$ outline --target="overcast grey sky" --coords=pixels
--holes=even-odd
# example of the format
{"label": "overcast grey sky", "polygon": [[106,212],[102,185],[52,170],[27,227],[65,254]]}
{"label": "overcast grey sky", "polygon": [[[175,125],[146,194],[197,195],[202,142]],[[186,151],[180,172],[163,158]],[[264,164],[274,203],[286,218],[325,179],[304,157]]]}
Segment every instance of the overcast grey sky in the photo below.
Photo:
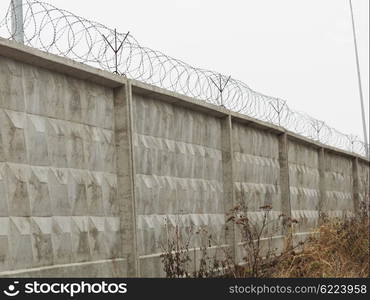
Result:
{"label": "overcast grey sky", "polygon": [[[262,93],[287,100],[292,109],[303,111],[346,133],[353,133],[363,138],[351,24],[348,0],[231,0],[227,1],[211,0],[145,0],[123,1],[106,0],[101,1],[49,0],[47,2],[54,5],[123,32],[129,31],[142,45],[158,50],[198,67],[211,69],[229,75],[246,83],[253,89]],[[364,96],[368,125],[369,115],[369,0],[353,0],[355,19],[357,29]],[[9,0],[0,0],[0,11],[8,6]]]}

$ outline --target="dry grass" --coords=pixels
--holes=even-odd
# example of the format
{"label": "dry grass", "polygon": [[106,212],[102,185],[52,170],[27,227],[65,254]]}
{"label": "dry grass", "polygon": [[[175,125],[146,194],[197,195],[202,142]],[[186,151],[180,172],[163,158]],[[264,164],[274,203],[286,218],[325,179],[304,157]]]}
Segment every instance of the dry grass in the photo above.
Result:
{"label": "dry grass", "polygon": [[273,277],[369,277],[369,218],[365,215],[360,217],[344,220],[336,219],[326,220],[306,242],[302,245],[302,251],[297,252],[293,251],[285,255],[284,259],[281,259],[279,264],[275,266]]}

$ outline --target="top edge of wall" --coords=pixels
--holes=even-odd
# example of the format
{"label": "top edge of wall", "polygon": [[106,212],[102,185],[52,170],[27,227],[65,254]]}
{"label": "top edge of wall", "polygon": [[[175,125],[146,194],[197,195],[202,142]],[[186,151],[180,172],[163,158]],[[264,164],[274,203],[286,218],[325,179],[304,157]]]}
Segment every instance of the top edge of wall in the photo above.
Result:
{"label": "top edge of wall", "polygon": [[128,81],[125,77],[117,75],[107,71],[92,67],[82,63],[77,62],[73,60],[52,54],[21,44],[11,40],[5,39],[0,37],[0,55],[9,58],[28,64],[47,69],[59,73],[71,76],[72,77],[88,81],[110,88],[115,88],[123,85]]}
{"label": "top edge of wall", "polygon": [[370,160],[358,154],[327,145],[305,137],[285,129],[285,128],[274,125],[248,116],[240,113],[231,111],[225,108],[212,104],[171,91],[136,80],[130,79],[128,81],[132,86],[133,93],[136,93],[140,95],[153,97],[158,100],[184,107],[193,110],[211,115],[218,118],[224,118],[230,116],[233,120],[235,122],[248,125],[254,128],[269,132],[276,135],[287,134],[289,139],[296,142],[309,146],[315,149],[325,148],[325,151],[348,157],[357,158],[369,164]]}
{"label": "top edge of wall", "polygon": [[357,158],[367,163],[370,163],[370,159],[355,153],[350,152],[315,141],[277,126],[245,115],[240,113],[234,112],[222,107],[212,104],[174,92],[122,76],[77,62],[73,60],[52,54],[6,39],[0,37],[0,56],[2,56],[56,72],[111,88],[115,88],[120,87],[130,82],[132,86],[133,92],[140,94],[154,97],[159,100],[171,103],[213,116],[218,118],[231,117],[234,121],[278,135],[286,133],[290,139],[317,149],[322,147],[327,151],[348,157]]}
{"label": "top edge of wall", "polygon": [[370,159],[367,159],[367,158],[356,153],[351,152],[344,150],[328,145],[322,143],[305,137],[290,131],[287,132],[289,139],[295,142],[309,146],[316,149],[320,149],[323,148],[326,152],[335,154],[351,158],[357,158],[369,164],[370,163]]}
{"label": "top edge of wall", "polygon": [[136,80],[129,79],[134,93],[145,96],[150,96],[158,100],[174,104],[211,115],[218,118],[224,118],[230,116],[235,121],[240,123],[247,124],[251,126],[262,130],[269,131],[278,135],[287,132],[284,128],[259,120],[237,112],[232,111],[224,107],[209,103],[203,100],[200,100],[171,91]]}

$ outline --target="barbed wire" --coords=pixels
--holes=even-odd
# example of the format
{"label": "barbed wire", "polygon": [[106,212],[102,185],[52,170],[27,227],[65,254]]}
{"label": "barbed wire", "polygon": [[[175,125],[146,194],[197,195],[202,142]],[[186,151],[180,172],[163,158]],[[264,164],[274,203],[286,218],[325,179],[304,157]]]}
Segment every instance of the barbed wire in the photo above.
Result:
{"label": "barbed wire", "polygon": [[87,20],[72,13],[44,2],[27,0],[22,3],[23,17],[23,28],[18,28],[20,23],[12,19],[13,12],[18,8],[13,0],[0,24],[0,37],[14,40],[21,29],[24,44],[47,52],[62,56],[134,79],[211,103],[285,128],[298,134],[322,143],[366,156],[366,150],[370,148],[359,137],[342,133],[323,122],[303,113],[295,111],[289,108],[285,100],[261,94],[253,90],[243,82],[216,72],[194,67],[182,61],[146,47],[141,46],[129,32],[122,34],[96,22]]}

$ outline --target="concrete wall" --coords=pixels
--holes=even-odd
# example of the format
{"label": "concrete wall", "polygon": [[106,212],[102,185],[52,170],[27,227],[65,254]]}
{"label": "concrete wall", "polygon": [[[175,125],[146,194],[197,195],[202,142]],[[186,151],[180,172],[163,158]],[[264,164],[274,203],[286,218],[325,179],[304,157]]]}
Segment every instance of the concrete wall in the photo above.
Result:
{"label": "concrete wall", "polygon": [[[369,165],[362,161],[357,165],[359,165],[358,172],[358,180],[359,184],[358,189],[359,197],[359,201],[365,201],[365,197],[369,198],[370,190],[369,188],[370,184],[370,176]],[[354,160],[357,161],[358,163],[358,160]]]}
{"label": "concrete wall", "polygon": [[327,153],[325,159],[325,177],[324,177],[326,188],[325,190],[326,194],[325,202],[322,209],[330,216],[333,215],[338,215],[343,213],[354,212],[353,191],[353,171],[352,160],[349,160],[334,153]]}
{"label": "concrete wall", "polygon": [[[241,201],[247,205],[249,218],[258,221],[262,217],[260,206],[272,205],[268,235],[273,235],[272,246],[280,248],[288,231],[284,223],[290,216],[298,221],[296,239],[305,238],[319,222],[319,216],[324,213],[333,216],[350,215],[356,213],[369,190],[369,161],[362,157],[314,142],[275,126],[196,100],[26,47],[0,39],[0,276],[49,276],[53,277],[100,276],[164,276],[160,255],[174,225],[179,225],[181,234],[187,236],[192,229],[207,228],[213,236],[212,252],[227,248],[239,261],[243,255],[240,235],[235,227],[225,227],[226,213]],[[195,254],[191,266],[196,267],[200,256],[199,249],[205,242],[199,238],[192,238],[189,246]]]}
{"label": "concrete wall", "polygon": [[[81,268],[69,269],[68,276],[77,276],[81,274],[97,274],[124,275],[122,264],[119,218],[119,201],[117,195],[116,157],[113,109],[113,93],[112,89],[0,56],[0,265],[0,273],[24,269],[29,270],[33,269],[35,276],[47,274],[35,269],[48,266],[81,264]],[[111,266],[113,259],[118,259],[117,264],[122,266],[117,270]],[[102,263],[86,264],[99,261]],[[85,266],[89,271],[82,271]]]}
{"label": "concrete wall", "polygon": [[[135,132],[134,136],[136,209],[138,233],[138,250],[140,262],[141,276],[159,276],[162,269],[159,255],[162,251],[161,243],[166,243],[167,231],[166,225],[179,225],[185,234],[193,226],[206,226],[222,245],[224,241],[224,222],[223,181],[221,143],[221,122],[217,118],[168,103],[159,101],[151,97],[134,94],[133,100]],[[190,248],[199,247],[199,241],[191,240]]]}
{"label": "concrete wall", "polygon": [[[280,177],[279,148],[279,139],[277,135],[269,131],[251,127],[241,123],[235,122],[232,129],[233,137],[233,149],[235,165],[234,170],[234,182],[235,200],[236,204],[243,203],[247,210],[247,214],[250,220],[255,223],[261,222],[264,214],[260,207],[271,205],[272,209],[270,213],[268,236],[274,236],[272,247],[280,247],[283,240],[282,235],[279,217],[282,213],[281,200]],[[237,250],[237,259],[241,260],[245,255],[241,241],[240,230],[236,230]]]}
{"label": "concrete wall", "polygon": [[293,140],[292,139],[289,143],[288,157],[289,159],[289,171],[291,214],[293,219],[295,219],[300,222],[296,226],[297,231],[303,235],[310,232],[314,227],[318,225],[320,200],[320,183],[319,160],[319,155],[318,150],[314,148],[310,145],[306,145]]}

